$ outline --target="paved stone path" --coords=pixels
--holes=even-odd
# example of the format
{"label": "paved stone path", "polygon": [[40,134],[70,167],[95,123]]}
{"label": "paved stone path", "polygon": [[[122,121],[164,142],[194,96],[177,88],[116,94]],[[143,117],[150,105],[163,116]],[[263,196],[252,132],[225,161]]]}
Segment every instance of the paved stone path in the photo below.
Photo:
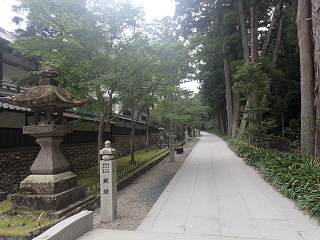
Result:
{"label": "paved stone path", "polygon": [[203,133],[200,140],[162,194],[154,206],[136,231],[119,231],[100,229],[93,229],[77,239],[82,240],[93,239],[97,240],[102,239],[136,239],[143,240],[156,239],[193,240],[197,239],[206,240],[230,240],[236,239],[251,240],[255,239],[274,240],[320,240],[320,227],[315,219],[295,208],[294,203],[283,196],[261,178],[255,170],[243,163],[242,159],[237,157],[227,146],[224,141],[211,134]]}

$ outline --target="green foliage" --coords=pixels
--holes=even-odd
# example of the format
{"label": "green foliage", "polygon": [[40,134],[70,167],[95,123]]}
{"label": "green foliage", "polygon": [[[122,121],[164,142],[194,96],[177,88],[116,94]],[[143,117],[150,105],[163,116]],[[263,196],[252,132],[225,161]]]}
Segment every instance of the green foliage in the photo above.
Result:
{"label": "green foliage", "polygon": [[[26,214],[25,214],[13,216],[7,215],[0,215],[0,237],[4,237],[5,240],[7,238],[5,237],[12,238],[10,237],[18,238],[26,236],[29,232],[34,230],[38,228],[37,223],[37,219],[31,216]],[[54,225],[55,221],[55,219],[47,218],[42,218],[44,217],[40,218],[39,224],[43,227],[48,228]],[[8,221],[10,222],[8,225]]]}
{"label": "green foliage", "polygon": [[245,143],[239,140],[229,139],[227,142],[230,147],[234,150],[239,157],[242,157],[247,164],[255,167],[262,175],[269,182],[285,195],[296,202],[297,206],[310,213],[311,216],[316,216],[320,221],[320,164],[319,160],[311,156],[304,156],[298,153],[284,153],[271,150],[264,150],[255,146]]}
{"label": "green foliage", "polygon": [[[135,118],[135,123],[142,110],[147,107],[149,103],[154,102],[153,98],[169,86],[176,86],[180,84],[180,80],[186,77],[186,73],[189,69],[187,52],[183,41],[179,40],[174,31],[175,27],[174,23],[168,18],[148,26],[143,20],[141,9],[135,7],[128,1],[122,1],[110,0],[106,1],[94,0],[90,1],[78,0],[41,0],[37,1],[25,0],[19,0],[19,4],[15,9],[27,11],[27,30],[18,30],[18,39],[10,45],[19,51],[23,56],[38,58],[40,67],[50,65],[59,73],[58,81],[73,94],[87,100],[86,104],[80,108],[80,112],[100,116],[99,133],[103,131],[105,126],[115,117],[112,110],[113,106],[121,101],[117,114],[124,108],[129,109],[133,112],[137,109],[139,113]],[[98,137],[99,146],[102,142],[102,137]]]}
{"label": "green foliage", "polygon": [[207,131],[215,133],[219,132],[219,130],[218,121],[215,119],[213,119],[209,121],[205,124],[205,127]]}
{"label": "green foliage", "polygon": [[233,89],[235,93],[241,93],[247,98],[253,93],[257,95],[258,95],[261,99],[263,95],[267,93],[266,85],[267,81],[267,76],[261,68],[262,64],[248,63],[243,66],[244,67],[239,68],[235,76],[234,77],[238,82],[234,83]]}
{"label": "green foliage", "polygon": [[260,146],[264,146],[265,141],[263,140],[268,136],[267,132],[275,127],[275,123],[272,119],[264,120],[262,119],[262,115],[269,110],[268,106],[268,102],[265,100],[264,96],[268,94],[267,84],[268,78],[266,73],[271,67],[266,64],[261,63],[257,64],[253,63],[248,63],[239,68],[234,78],[238,81],[234,83],[233,87],[233,91],[243,95],[245,100],[249,99],[248,105],[242,106],[242,111],[249,116],[245,119],[249,121],[249,126],[247,130],[246,130],[256,138],[255,143]]}
{"label": "green foliage", "polygon": [[155,106],[155,116],[151,118],[152,123],[158,125],[165,127],[168,131],[174,129],[174,126],[188,126],[193,128],[196,127],[202,127],[204,123],[203,121],[203,117],[206,116],[207,107],[203,105],[200,99],[199,93],[194,96],[189,91],[176,88],[171,88],[171,90],[167,88],[167,92],[160,98],[156,101]]}

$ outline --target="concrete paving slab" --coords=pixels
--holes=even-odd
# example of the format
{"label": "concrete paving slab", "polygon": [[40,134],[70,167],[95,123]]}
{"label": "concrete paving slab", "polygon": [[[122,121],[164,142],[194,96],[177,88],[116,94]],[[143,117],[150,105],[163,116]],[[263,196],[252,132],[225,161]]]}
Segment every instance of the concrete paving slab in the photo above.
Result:
{"label": "concrete paving slab", "polygon": [[234,240],[238,239],[245,240],[320,240],[320,228],[316,219],[309,216],[295,207],[293,202],[283,196],[263,179],[252,167],[248,166],[229,149],[225,142],[214,135],[203,133],[199,141],[142,223],[136,232],[104,230],[96,229],[88,233],[87,237],[83,236],[80,240],[97,239],[109,239],[113,240],[122,239],[158,239],[191,240]]}
{"label": "concrete paving slab", "polygon": [[162,240],[166,239],[167,240],[175,240],[176,236],[176,234],[166,233],[144,232],[132,231],[119,231],[115,230],[99,229],[95,229],[93,230],[88,232],[77,239],[80,240],[107,240],[105,239],[112,240]]}
{"label": "concrete paving slab", "polygon": [[288,221],[276,220],[254,220],[255,223],[260,232],[262,237],[265,238],[275,239],[288,240],[303,240],[303,239],[299,233]]}
{"label": "concrete paving slab", "polygon": [[189,209],[189,216],[192,217],[219,217],[219,212],[217,203],[214,201],[212,202],[210,202],[211,207],[209,209],[206,204],[201,204],[192,202]]}
{"label": "concrete paving slab", "polygon": [[235,237],[238,239],[248,238],[261,239],[261,235],[258,229],[254,228],[230,228],[222,227],[221,230],[223,236]]}
{"label": "concrete paving slab", "polygon": [[215,217],[202,217],[204,216],[197,217],[189,216],[186,225],[185,233],[190,234],[212,235],[221,235],[220,221],[219,218]]}

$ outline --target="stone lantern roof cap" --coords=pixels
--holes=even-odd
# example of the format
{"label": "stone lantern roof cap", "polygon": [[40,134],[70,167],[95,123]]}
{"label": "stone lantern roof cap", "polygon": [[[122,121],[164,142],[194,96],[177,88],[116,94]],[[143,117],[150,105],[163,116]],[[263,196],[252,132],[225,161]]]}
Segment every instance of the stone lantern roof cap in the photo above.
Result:
{"label": "stone lantern roof cap", "polygon": [[85,100],[80,99],[74,96],[68,91],[65,89],[60,88],[56,86],[57,81],[52,78],[59,76],[52,67],[44,67],[39,74],[42,78],[39,82],[39,86],[33,87],[27,89],[23,92],[14,96],[6,97],[5,101],[18,106],[23,107],[40,107],[51,106],[69,108],[76,107],[81,105],[85,103]]}

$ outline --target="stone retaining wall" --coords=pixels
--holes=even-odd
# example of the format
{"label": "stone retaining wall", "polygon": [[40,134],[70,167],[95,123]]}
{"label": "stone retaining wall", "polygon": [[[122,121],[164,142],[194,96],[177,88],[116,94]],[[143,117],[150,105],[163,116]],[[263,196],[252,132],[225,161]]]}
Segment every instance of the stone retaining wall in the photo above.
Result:
{"label": "stone retaining wall", "polygon": [[[38,154],[39,150],[26,150],[7,153],[0,153],[0,169],[2,169],[2,173],[0,175],[0,192],[3,191],[13,194],[19,191],[19,185],[22,180],[31,174],[30,167]],[[76,173],[89,168],[93,167],[97,165],[97,144],[87,144],[80,146],[61,146],[61,151],[65,156],[70,165],[70,171]],[[130,154],[130,136],[113,136],[112,143],[112,147],[116,149],[117,151],[116,157],[124,156]],[[145,146],[145,136],[135,136],[135,149],[143,149]],[[149,139],[150,145],[152,145],[156,143],[159,137],[158,135],[151,135]]]}

